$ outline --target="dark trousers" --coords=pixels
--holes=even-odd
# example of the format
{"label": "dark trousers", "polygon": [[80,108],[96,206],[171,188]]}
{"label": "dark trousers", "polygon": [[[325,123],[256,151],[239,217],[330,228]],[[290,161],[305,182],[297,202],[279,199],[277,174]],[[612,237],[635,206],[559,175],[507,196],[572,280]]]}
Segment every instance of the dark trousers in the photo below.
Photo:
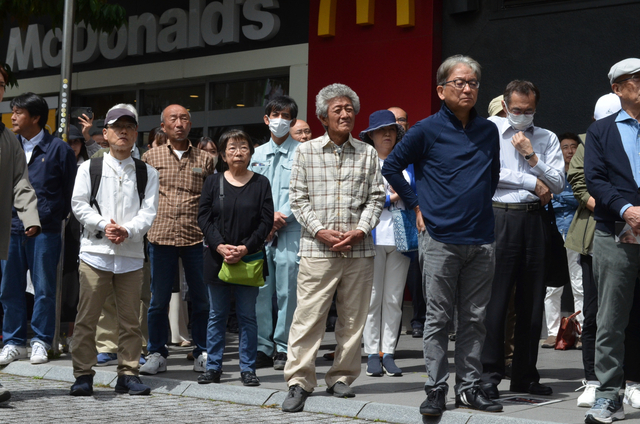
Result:
{"label": "dark trousers", "polygon": [[519,388],[540,380],[536,366],[545,292],[544,275],[544,263],[545,247],[542,211],[508,210],[494,208],[496,243],[496,265],[491,297],[486,309],[485,325],[487,334],[481,358],[483,367],[482,381],[498,385],[504,376],[504,368],[505,318],[512,290],[515,284],[515,308],[517,316],[515,331],[511,386]]}
{"label": "dark trousers", "polygon": [[411,322],[412,329],[420,328],[418,329],[424,329],[426,307],[422,284],[422,273],[420,267],[420,262],[417,256],[411,260],[409,269],[407,275],[406,284],[412,297],[413,315]]}

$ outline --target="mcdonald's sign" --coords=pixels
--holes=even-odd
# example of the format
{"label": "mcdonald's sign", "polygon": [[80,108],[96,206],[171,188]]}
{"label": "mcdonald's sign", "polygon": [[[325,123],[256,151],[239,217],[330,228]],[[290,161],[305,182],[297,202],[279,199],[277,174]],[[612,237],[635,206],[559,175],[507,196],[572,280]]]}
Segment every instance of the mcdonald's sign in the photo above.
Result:
{"label": "mcdonald's sign", "polygon": [[[318,36],[323,37],[331,37],[335,36],[335,28],[337,0],[320,0],[319,8],[318,27]],[[401,27],[411,27],[415,26],[415,0],[396,0],[396,26]],[[375,0],[356,0],[356,24],[362,26],[374,25],[374,20]]]}

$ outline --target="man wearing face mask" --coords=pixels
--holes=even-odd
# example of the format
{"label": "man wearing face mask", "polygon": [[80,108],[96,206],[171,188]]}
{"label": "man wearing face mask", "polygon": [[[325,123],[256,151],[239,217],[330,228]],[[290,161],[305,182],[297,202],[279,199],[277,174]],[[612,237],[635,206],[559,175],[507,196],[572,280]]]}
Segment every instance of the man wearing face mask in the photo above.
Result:
{"label": "man wearing face mask", "polygon": [[[256,368],[273,366],[277,370],[283,370],[287,360],[287,348],[289,331],[296,306],[297,277],[299,260],[298,255],[301,227],[291,211],[289,199],[289,185],[293,156],[300,143],[290,136],[290,127],[295,126],[298,108],[293,98],[286,96],[278,96],[266,104],[264,120],[271,133],[270,141],[256,148],[250,164],[250,170],[268,177],[271,187],[274,204],[274,224],[267,240],[266,254],[269,272],[264,285],[260,289],[256,304],[256,311],[258,326],[258,349],[256,361]],[[272,299],[275,292],[278,308],[275,327],[273,324]]]}
{"label": "man wearing face mask", "polygon": [[536,367],[545,291],[544,273],[545,243],[543,224],[543,208],[551,200],[551,193],[560,194],[564,187],[564,162],[557,136],[549,130],[533,126],[533,119],[541,92],[529,81],[514,80],[507,85],[502,105],[507,118],[496,116],[489,118],[497,126],[500,136],[500,158],[501,166],[498,187],[493,197],[493,207],[495,218],[496,250],[496,264],[491,296],[487,309],[485,323],[487,334],[481,358],[483,367],[482,386],[486,394],[495,399],[499,397],[498,385],[504,377],[504,326],[506,313],[512,289],[515,285],[515,308],[517,312],[510,391],[538,395],[551,395],[552,388],[539,383],[540,377]]}

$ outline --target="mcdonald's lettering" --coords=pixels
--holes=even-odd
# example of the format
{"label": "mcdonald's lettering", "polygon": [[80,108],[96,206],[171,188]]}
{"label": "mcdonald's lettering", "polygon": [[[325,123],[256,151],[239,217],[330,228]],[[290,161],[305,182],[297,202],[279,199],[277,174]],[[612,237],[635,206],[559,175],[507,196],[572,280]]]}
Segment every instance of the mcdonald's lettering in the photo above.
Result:
{"label": "mcdonald's lettering", "polygon": [[[335,36],[335,27],[337,0],[320,0],[319,8],[318,27],[318,36],[323,37],[331,37]],[[415,0],[396,0],[396,26],[401,27],[411,27],[415,26]],[[356,24],[362,26],[374,25],[374,20],[375,0],[356,0]]]}

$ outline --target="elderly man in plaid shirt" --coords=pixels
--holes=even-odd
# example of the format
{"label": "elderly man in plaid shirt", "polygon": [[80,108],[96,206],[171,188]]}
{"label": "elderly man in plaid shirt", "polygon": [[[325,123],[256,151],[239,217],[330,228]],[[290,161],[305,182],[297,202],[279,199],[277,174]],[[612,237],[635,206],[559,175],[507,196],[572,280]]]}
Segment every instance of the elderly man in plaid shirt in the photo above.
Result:
{"label": "elderly man in plaid shirt", "polygon": [[350,385],[360,375],[360,341],[368,310],[372,286],[374,247],[370,232],[378,224],[385,197],[377,153],[372,146],[352,138],[351,133],[360,105],[358,97],[354,91],[342,84],[333,84],[322,89],[316,97],[316,114],[327,131],[323,136],[303,144],[296,151],[291,172],[290,193],[291,210],[302,227],[300,245],[300,262],[297,291],[297,304],[289,334],[288,357],[284,372],[290,390],[282,406],[284,412],[297,412],[302,410],[306,399],[316,386],[315,359],[324,333],[326,320],[333,296],[337,292],[338,319],[335,330],[337,344],[333,366],[326,374],[327,392],[337,397],[355,397]]}

